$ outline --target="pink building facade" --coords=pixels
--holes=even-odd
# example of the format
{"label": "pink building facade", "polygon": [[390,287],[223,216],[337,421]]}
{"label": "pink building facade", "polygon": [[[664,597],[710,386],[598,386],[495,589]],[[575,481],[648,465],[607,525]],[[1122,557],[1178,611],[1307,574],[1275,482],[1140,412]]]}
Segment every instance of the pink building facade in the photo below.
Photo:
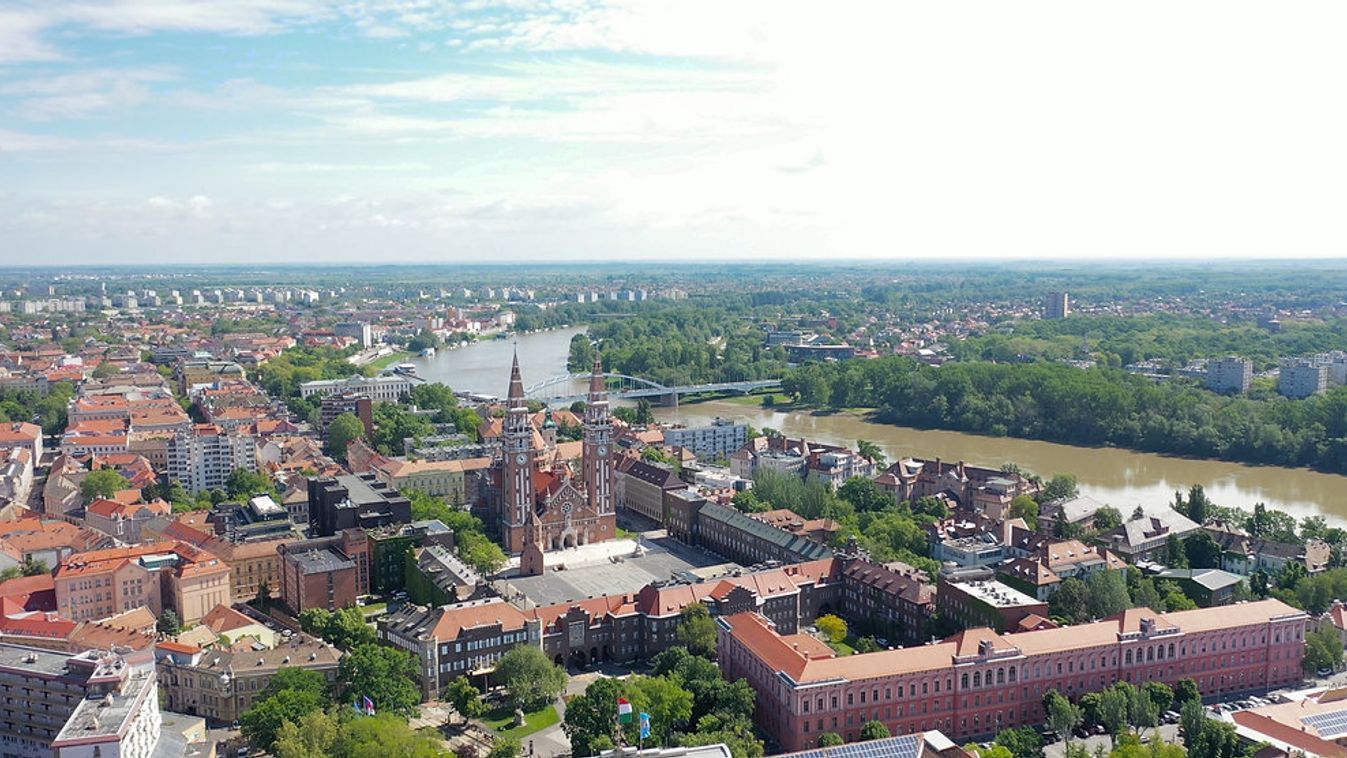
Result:
{"label": "pink building facade", "polygon": [[756,719],[786,752],[815,747],[821,733],[834,731],[849,741],[856,739],[865,721],[880,720],[896,735],[938,729],[957,741],[993,735],[1002,729],[1043,723],[1042,697],[1054,689],[1074,700],[1123,680],[1138,685],[1154,680],[1173,685],[1183,678],[1193,678],[1204,696],[1259,692],[1299,682],[1308,619],[1305,613],[1273,599],[1230,606],[1162,614],[1143,608],[1092,624],[1002,635],[988,629],[971,629],[936,644],[838,658],[810,635],[779,635],[765,618],[748,612],[719,618],[718,662],[728,679],[745,678],[758,693]]}

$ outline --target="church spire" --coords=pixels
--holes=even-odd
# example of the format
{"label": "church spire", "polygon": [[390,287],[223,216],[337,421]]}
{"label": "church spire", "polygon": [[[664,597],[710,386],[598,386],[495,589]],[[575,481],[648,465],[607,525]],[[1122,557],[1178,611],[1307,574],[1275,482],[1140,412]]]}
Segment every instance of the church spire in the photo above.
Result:
{"label": "church spire", "polygon": [[523,384],[518,359],[517,348],[516,346],[514,353],[511,370],[507,399],[511,401],[518,400],[524,400],[525,396]]}

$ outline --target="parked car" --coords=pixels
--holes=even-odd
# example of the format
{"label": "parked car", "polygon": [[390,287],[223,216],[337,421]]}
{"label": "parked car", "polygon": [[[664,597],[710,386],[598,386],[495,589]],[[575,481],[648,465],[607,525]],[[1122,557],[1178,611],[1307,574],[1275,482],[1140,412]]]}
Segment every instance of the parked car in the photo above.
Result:
{"label": "parked car", "polygon": [[1318,669],[1317,674],[1321,677],[1327,677],[1332,675],[1333,671],[1330,667],[1323,667]]}

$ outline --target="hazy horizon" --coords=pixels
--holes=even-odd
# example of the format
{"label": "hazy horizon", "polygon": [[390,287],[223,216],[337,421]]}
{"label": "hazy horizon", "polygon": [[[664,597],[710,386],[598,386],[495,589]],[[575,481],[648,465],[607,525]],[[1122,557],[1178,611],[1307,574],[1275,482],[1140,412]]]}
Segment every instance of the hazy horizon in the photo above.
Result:
{"label": "hazy horizon", "polygon": [[429,0],[259,0],[205,4],[188,0],[17,1],[0,5],[0,265],[502,263],[1000,260],[1004,261],[1334,259],[1347,255],[1347,228],[1336,219],[1347,198],[1347,108],[1338,97],[1347,51],[1338,41],[1347,8],[1327,1],[1275,7],[1251,2],[1139,3],[1105,8],[1068,2],[814,5],[621,0],[484,3]]}

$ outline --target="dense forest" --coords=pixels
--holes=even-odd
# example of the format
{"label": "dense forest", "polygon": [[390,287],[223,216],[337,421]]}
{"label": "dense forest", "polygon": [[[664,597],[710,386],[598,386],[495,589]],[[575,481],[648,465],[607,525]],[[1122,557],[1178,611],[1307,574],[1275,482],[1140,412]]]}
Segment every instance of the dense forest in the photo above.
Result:
{"label": "dense forest", "polygon": [[890,423],[1077,444],[1120,446],[1144,451],[1291,466],[1304,465],[1335,473],[1347,473],[1347,387],[1306,399],[1224,397],[1183,383],[1157,383],[1113,368],[1081,369],[1057,363],[1003,364],[984,362],[954,363],[937,368],[921,365],[902,356],[876,360],[806,365],[789,373],[782,386],[803,404],[820,408],[875,407],[878,420]]}
{"label": "dense forest", "polygon": [[599,343],[607,370],[646,378],[668,386],[715,381],[738,381],[781,376],[787,370],[783,349],[764,347],[763,330],[748,318],[722,309],[687,306],[665,308],[620,319],[597,323],[590,328],[588,338],[579,334],[573,339],[568,367],[573,371],[587,371],[592,363],[591,339]]}
{"label": "dense forest", "polygon": [[1110,367],[1120,367],[1140,360],[1161,359],[1171,366],[1182,366],[1194,359],[1219,357],[1232,354],[1252,359],[1259,370],[1275,366],[1278,359],[1312,354],[1347,347],[1347,320],[1290,322],[1280,332],[1258,327],[1253,321],[1225,323],[1208,318],[1162,314],[1139,316],[1075,316],[1054,320],[1025,320],[996,327],[987,334],[948,345],[950,354],[964,360],[1022,361],[1026,359],[1057,360],[1072,358],[1093,358]]}

